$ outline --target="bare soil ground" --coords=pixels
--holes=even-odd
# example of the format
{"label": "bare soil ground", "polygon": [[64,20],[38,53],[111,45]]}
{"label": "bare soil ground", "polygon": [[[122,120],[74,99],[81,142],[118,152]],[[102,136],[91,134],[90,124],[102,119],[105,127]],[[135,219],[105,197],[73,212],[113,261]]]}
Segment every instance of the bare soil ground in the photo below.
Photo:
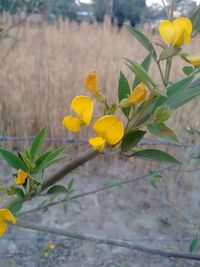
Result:
{"label": "bare soil ground", "polygon": [[[69,204],[66,214],[62,204],[49,208],[46,212],[38,211],[22,217],[33,222],[63,229],[67,231],[132,241],[151,247],[176,250],[188,252],[189,245],[199,226],[200,186],[200,171],[194,170],[200,165],[192,161],[182,166],[165,172],[165,179],[158,184],[158,190],[153,189],[149,184],[149,177],[131,183],[77,199]],[[0,267],[19,266],[29,266],[88,267],[137,267],[200,266],[200,264],[183,260],[172,260],[135,251],[124,248],[93,243],[85,241],[81,241],[40,233],[35,231],[27,230],[15,226],[10,228],[4,237],[0,241]],[[160,166],[156,164],[114,157],[100,156],[66,177],[62,184],[66,185],[69,180],[73,178],[75,183],[75,194],[86,192],[100,188],[110,181],[122,181],[140,176]],[[12,171],[0,160],[0,171],[4,184],[9,184]],[[187,149],[179,148],[175,151],[180,160],[192,153],[197,153],[199,149]],[[33,203],[29,203],[24,207],[24,211],[38,205],[43,200],[39,199]],[[47,251],[49,241],[56,247]],[[53,172],[61,164],[48,172]],[[83,146],[78,150],[84,150]]]}

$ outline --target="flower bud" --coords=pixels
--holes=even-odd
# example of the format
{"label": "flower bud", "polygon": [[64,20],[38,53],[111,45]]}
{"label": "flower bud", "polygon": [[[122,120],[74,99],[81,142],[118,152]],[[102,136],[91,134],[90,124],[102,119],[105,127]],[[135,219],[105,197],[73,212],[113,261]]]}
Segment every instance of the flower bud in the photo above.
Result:
{"label": "flower bud", "polygon": [[169,119],[170,118],[173,111],[170,107],[165,106],[161,106],[157,108],[154,113],[154,122],[158,123],[163,122]]}

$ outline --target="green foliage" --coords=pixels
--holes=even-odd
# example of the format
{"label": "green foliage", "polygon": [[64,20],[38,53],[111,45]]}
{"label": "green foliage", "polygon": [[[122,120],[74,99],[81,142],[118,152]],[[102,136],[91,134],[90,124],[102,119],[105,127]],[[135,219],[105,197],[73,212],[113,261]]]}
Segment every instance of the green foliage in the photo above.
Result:
{"label": "green foliage", "polygon": [[189,252],[192,253],[197,252],[199,248],[199,236],[198,231],[195,235],[195,236],[191,242],[189,248]]}
{"label": "green foliage", "polygon": [[155,83],[154,82],[143,67],[139,64],[133,60],[128,59],[127,58],[125,63],[128,67],[136,76],[141,81],[145,84],[150,87],[156,87]]}
{"label": "green foliage", "polygon": [[46,136],[46,129],[47,129],[45,126],[44,129],[43,127],[35,137],[32,143],[30,150],[30,158],[33,159],[34,159],[37,154],[40,150],[42,145],[43,145],[45,136]]}
{"label": "green foliage", "polygon": [[168,127],[163,123],[153,123],[155,124],[151,124],[147,125],[147,127],[150,133],[160,138],[164,139],[177,143],[179,142],[177,137],[175,133]]}
{"label": "green foliage", "polygon": [[[130,94],[130,90],[129,83],[125,75],[121,72],[120,71],[120,76],[118,84],[118,96],[119,102],[124,99],[128,97]],[[129,107],[125,108],[122,108],[122,110],[125,116],[128,117],[130,113],[131,108]]]}
{"label": "green foliage", "polygon": [[155,49],[153,45],[146,35],[142,33],[142,32],[135,28],[130,26],[127,26],[129,30],[134,36],[148,51],[152,53],[152,56],[155,60],[157,56],[156,53]]}
{"label": "green foliage", "polygon": [[17,198],[8,205],[8,209],[14,214],[18,213],[21,209],[22,208],[23,200],[23,199],[19,197]]}
{"label": "green foliage", "polygon": [[135,131],[131,131],[125,135],[123,139],[121,144],[121,148],[122,152],[129,151],[133,148],[141,141],[144,136],[146,132],[141,130],[137,130]]}
{"label": "green foliage", "polygon": [[189,66],[184,66],[183,69],[184,75],[185,73],[188,77],[189,76],[193,73],[194,69],[193,67]]}
{"label": "green foliage", "polygon": [[155,189],[157,190],[158,188],[157,183],[163,180],[164,178],[164,177],[161,173],[157,172],[152,172],[150,176],[149,184]]}
{"label": "green foliage", "polygon": [[171,58],[176,55],[181,51],[181,48],[172,46],[165,48],[161,53],[159,59],[160,61],[165,60]]}
{"label": "green foliage", "polygon": [[51,187],[47,192],[47,194],[67,194],[68,191],[67,190],[64,186],[60,185],[55,185]]}
{"label": "green foliage", "polygon": [[[147,72],[148,72],[150,67],[152,56],[152,52],[148,54],[141,64],[142,68]],[[141,80],[136,76],[133,83],[132,89],[133,91],[135,87],[141,83]]]}
{"label": "green foliage", "polygon": [[[146,5],[145,4],[145,0],[113,0],[112,18],[113,20],[117,20],[118,25],[121,27],[126,20],[130,21],[131,25],[135,25],[136,24],[140,21],[141,17],[141,15]],[[97,20],[98,21],[102,22],[106,14],[107,10],[108,1],[106,0],[94,0],[93,3],[93,7],[95,16]]]}
{"label": "green foliage", "polygon": [[140,159],[154,161],[162,163],[168,163],[166,164],[172,163],[177,164],[181,164],[177,159],[167,153],[160,150],[154,149],[143,149],[145,150],[140,150],[133,153],[132,156],[132,157]]}
{"label": "green foliage", "polygon": [[0,156],[12,167],[18,170],[19,169],[24,170],[22,171],[27,171],[27,167],[25,163],[18,157],[16,155],[9,151],[4,149],[0,149]]}

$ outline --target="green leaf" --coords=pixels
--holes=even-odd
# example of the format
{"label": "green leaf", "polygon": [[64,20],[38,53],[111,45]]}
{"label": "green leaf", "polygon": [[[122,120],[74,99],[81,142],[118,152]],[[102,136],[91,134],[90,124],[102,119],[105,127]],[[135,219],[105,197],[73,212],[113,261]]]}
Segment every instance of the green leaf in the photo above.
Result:
{"label": "green leaf", "polygon": [[31,159],[34,159],[36,155],[39,151],[41,148],[41,147],[43,144],[46,133],[47,127],[44,127],[44,129],[43,127],[35,137],[33,141],[30,149],[30,153]]}
{"label": "green leaf", "polygon": [[24,196],[24,192],[23,189],[22,189],[18,187],[15,188],[15,193],[17,196],[22,198],[23,200]]}
{"label": "green leaf", "polygon": [[68,212],[68,202],[66,201],[64,201],[63,205],[63,209],[66,215]]}
{"label": "green leaf", "polygon": [[161,52],[159,59],[160,61],[168,59],[178,54],[181,50],[181,48],[173,46],[169,46],[171,47],[168,47]]}
{"label": "green leaf", "polygon": [[184,0],[176,0],[177,5],[178,4],[182,2]]}
{"label": "green leaf", "polygon": [[64,186],[60,185],[55,185],[51,187],[47,192],[47,194],[67,194],[68,192],[68,191]]}
{"label": "green leaf", "polygon": [[109,186],[114,187],[122,188],[122,186],[121,182],[114,179],[110,179],[105,182],[105,186]]}
{"label": "green leaf", "polygon": [[147,35],[145,35],[137,29],[133,27],[129,26],[127,26],[129,30],[140,43],[150,52],[152,52],[152,55],[155,60],[157,56],[156,53],[155,49],[153,45],[150,40],[145,36]]}
{"label": "green leaf", "polygon": [[14,154],[7,150],[1,149],[0,150],[0,155],[9,165],[18,170],[20,169],[26,172],[27,171],[27,167],[23,161],[18,157]]}
{"label": "green leaf", "polygon": [[167,153],[160,150],[154,149],[146,149],[135,152],[131,155],[135,158],[146,160],[159,162],[164,163],[172,163],[181,164],[177,159]]}
{"label": "green leaf", "polygon": [[14,214],[18,213],[21,209],[22,208],[23,200],[22,198],[18,197],[18,198],[8,205],[8,209]]}
{"label": "green leaf", "polygon": [[[124,74],[121,72],[120,71],[120,76],[118,84],[118,96],[119,102],[125,98],[127,98],[130,94],[130,89],[128,81]],[[128,108],[122,108],[122,110],[125,116],[128,117],[131,109],[131,107],[126,107]]]}
{"label": "green leaf", "polygon": [[152,187],[157,190],[158,189],[157,182],[159,182],[164,179],[164,177],[161,173],[155,172],[153,172],[150,177],[150,178],[149,182]]}
{"label": "green leaf", "polygon": [[38,157],[35,163],[37,169],[38,168],[39,168],[41,164],[43,164],[46,160],[47,157],[51,154],[53,150],[49,150],[51,151],[48,151],[44,153]]}
{"label": "green leaf", "polygon": [[147,131],[138,130],[136,131],[134,131],[130,132],[124,136],[123,141],[122,139],[121,148],[122,152],[128,151],[132,148],[136,146],[142,139],[144,136],[146,132]]}
{"label": "green leaf", "polygon": [[191,16],[190,20],[192,21],[193,27],[193,32],[199,32],[200,30],[200,6],[199,8],[195,10],[194,14]]}
{"label": "green leaf", "polygon": [[[157,106],[165,105],[175,109],[176,108],[181,105],[184,103],[182,103],[182,99],[187,93],[190,94],[191,92],[191,98],[188,98],[188,101],[191,100],[192,97],[193,99],[192,90],[188,88],[191,84],[194,77],[192,76],[188,77],[187,77],[179,81],[178,81],[167,87],[166,91],[167,95],[167,97],[161,96],[156,100],[154,104],[154,108],[159,107]],[[200,91],[199,89],[199,93],[200,95]]]}
{"label": "green leaf", "polygon": [[154,123],[156,124],[151,124],[147,125],[147,127],[150,133],[160,138],[164,139],[177,143],[179,143],[179,141],[175,133],[163,123]]}
{"label": "green leaf", "polygon": [[127,59],[126,58],[124,59],[128,62],[125,63],[130,70],[138,77],[139,80],[148,85],[150,85],[154,87],[156,87],[155,83],[154,82],[148,74],[141,65],[140,65],[134,61],[133,60]]}
{"label": "green leaf", "polygon": [[75,180],[71,179],[68,184],[67,187],[67,189],[68,193],[72,193],[74,190],[74,181]]}
{"label": "green leaf", "polygon": [[198,232],[197,232],[194,238],[191,242],[189,248],[190,253],[196,252],[198,250],[199,242],[199,236]]}
{"label": "green leaf", "polygon": [[[141,65],[146,72],[150,71],[149,70],[150,64],[151,64],[152,52],[151,53],[147,55],[147,56],[141,64]],[[134,82],[133,83],[133,87],[132,87],[133,89],[142,82],[141,81],[136,75]]]}
{"label": "green leaf", "polygon": [[48,167],[50,166],[61,159],[63,159],[65,156],[63,154],[66,147],[64,146],[62,147],[61,147],[50,152],[41,163],[40,166],[36,169],[39,170],[43,170]]}
{"label": "green leaf", "polygon": [[184,75],[185,73],[188,77],[189,76],[193,73],[194,69],[194,68],[190,66],[187,66],[183,67],[183,69]]}

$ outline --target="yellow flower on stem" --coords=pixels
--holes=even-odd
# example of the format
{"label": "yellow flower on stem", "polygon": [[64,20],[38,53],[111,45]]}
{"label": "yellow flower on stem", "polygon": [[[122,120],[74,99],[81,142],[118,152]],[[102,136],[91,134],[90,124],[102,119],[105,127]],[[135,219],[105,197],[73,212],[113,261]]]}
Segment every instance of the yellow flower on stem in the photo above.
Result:
{"label": "yellow flower on stem", "polygon": [[96,133],[96,137],[94,138],[90,138],[89,141],[90,145],[95,149],[97,149],[101,151],[104,149],[106,141],[109,145],[114,145],[118,143],[122,138],[124,134],[124,128],[122,122],[114,115],[106,115],[97,120],[93,126],[93,130],[94,129]]}
{"label": "yellow flower on stem", "polygon": [[197,54],[193,54],[186,56],[186,60],[191,64],[195,66],[200,66],[200,53],[195,53]]}
{"label": "yellow flower on stem", "polygon": [[96,74],[96,71],[93,71],[91,72],[86,76],[84,80],[84,84],[88,91],[89,91],[94,94],[97,94],[99,92],[99,88]]}
{"label": "yellow flower on stem", "polygon": [[144,84],[142,83],[141,83],[132,91],[131,95],[128,98],[128,103],[134,105],[134,104],[138,104],[144,101],[146,98],[148,94],[148,90]]}
{"label": "yellow flower on stem", "polygon": [[17,176],[15,180],[15,182],[17,185],[21,185],[24,184],[25,181],[28,176],[28,173],[23,171],[20,169],[19,168]]}
{"label": "yellow flower on stem", "polygon": [[191,40],[192,27],[192,23],[189,18],[185,17],[180,17],[171,22],[167,20],[161,22],[159,26],[159,31],[161,36],[164,41],[175,46],[181,47],[184,43],[189,43]]}
{"label": "yellow flower on stem", "polygon": [[13,223],[14,225],[16,222],[16,220],[12,213],[6,208],[4,209],[0,209],[0,237],[2,237],[6,231],[7,229],[7,225],[6,221],[9,221]]}
{"label": "yellow flower on stem", "polygon": [[71,107],[73,111],[77,114],[77,117],[71,116],[67,116],[63,118],[62,124],[68,129],[73,132],[75,132],[79,131],[81,126],[83,125],[87,125],[87,127],[90,123],[92,118],[93,108],[93,102],[89,97],[85,96],[77,96],[72,100]]}

